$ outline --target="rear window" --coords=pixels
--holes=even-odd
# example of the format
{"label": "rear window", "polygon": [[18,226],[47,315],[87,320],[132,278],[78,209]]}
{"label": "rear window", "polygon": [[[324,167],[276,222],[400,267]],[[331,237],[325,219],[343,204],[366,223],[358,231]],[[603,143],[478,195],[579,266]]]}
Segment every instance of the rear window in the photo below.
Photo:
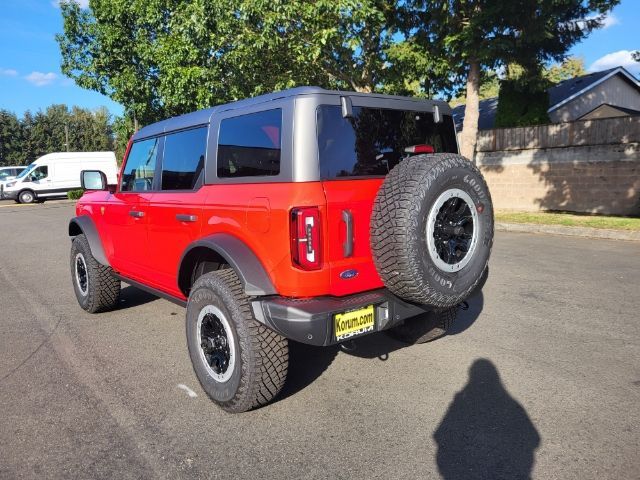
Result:
{"label": "rear window", "polygon": [[245,177],[278,175],[280,171],[282,114],[282,109],[275,109],[224,119],[221,123],[218,144],[217,167],[218,177]]}
{"label": "rear window", "polygon": [[345,177],[357,177],[385,175],[406,156],[404,149],[409,146],[423,144],[431,145],[436,152],[457,152],[455,132],[451,116],[443,116],[443,122],[435,124],[432,113],[425,112],[353,107],[353,118],[343,118],[341,107],[325,105],[319,107],[317,113],[317,128],[320,171],[323,180]]}

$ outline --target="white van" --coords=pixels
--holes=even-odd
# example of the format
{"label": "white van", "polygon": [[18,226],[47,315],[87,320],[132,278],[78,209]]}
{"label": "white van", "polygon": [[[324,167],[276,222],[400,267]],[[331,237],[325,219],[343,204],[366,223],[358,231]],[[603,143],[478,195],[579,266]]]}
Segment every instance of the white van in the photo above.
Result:
{"label": "white van", "polygon": [[1,198],[10,198],[20,203],[30,203],[56,197],[66,197],[68,191],[81,188],[80,175],[82,170],[99,170],[105,173],[108,184],[117,184],[117,164],[114,152],[61,152],[47,154],[40,157],[32,163],[13,180],[8,182],[2,187],[3,191],[0,194]]}

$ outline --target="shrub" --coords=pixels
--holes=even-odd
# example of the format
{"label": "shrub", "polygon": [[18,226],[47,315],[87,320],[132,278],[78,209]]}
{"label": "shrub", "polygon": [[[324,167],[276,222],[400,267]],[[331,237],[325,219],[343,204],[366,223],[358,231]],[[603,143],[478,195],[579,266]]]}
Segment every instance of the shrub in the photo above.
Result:
{"label": "shrub", "polygon": [[84,192],[82,189],[78,189],[76,190],[72,190],[67,193],[68,198],[71,200],[77,200],[81,198],[83,196]]}

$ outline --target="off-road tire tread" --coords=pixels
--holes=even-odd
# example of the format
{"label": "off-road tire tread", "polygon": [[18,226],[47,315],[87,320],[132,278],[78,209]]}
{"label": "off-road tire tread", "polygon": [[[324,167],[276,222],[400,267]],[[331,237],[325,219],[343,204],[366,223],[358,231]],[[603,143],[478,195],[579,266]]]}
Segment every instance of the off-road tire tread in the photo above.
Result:
{"label": "off-road tire tread", "polygon": [[229,268],[208,273],[199,277],[192,288],[192,293],[201,288],[208,288],[216,292],[220,289],[227,289],[231,295],[241,315],[241,319],[246,328],[244,328],[232,319],[236,327],[236,332],[239,337],[247,335],[251,346],[247,349],[241,349],[242,367],[244,371],[237,391],[233,399],[226,402],[216,402],[225,410],[232,413],[244,412],[266,404],[279,394],[284,385],[287,376],[289,355],[287,339],[257,321],[252,312],[248,297],[244,292],[244,286],[233,269]]}
{"label": "off-road tire tread", "polygon": [[120,280],[113,276],[111,267],[100,264],[91,253],[90,246],[84,234],[80,234],[73,239],[71,253],[71,265],[72,279],[75,289],[75,255],[81,250],[84,256],[87,267],[89,278],[89,284],[88,299],[85,306],[80,305],[89,313],[98,313],[112,310],[117,305],[121,288],[121,284]]}
{"label": "off-road tire tread", "polygon": [[[426,282],[415,280],[421,277],[419,267],[420,257],[405,247],[413,243],[411,237],[418,232],[419,215],[415,214],[434,181],[446,170],[459,167],[470,169],[476,173],[483,183],[484,190],[488,192],[488,188],[478,168],[459,154],[424,154],[411,157],[400,162],[386,177],[377,195],[372,214],[370,230],[371,246],[375,266],[386,287],[398,296],[410,301],[442,308],[459,304],[474,290],[475,284],[463,291],[449,295],[438,292],[430,288]],[[493,221],[491,221],[491,232],[493,232]]]}

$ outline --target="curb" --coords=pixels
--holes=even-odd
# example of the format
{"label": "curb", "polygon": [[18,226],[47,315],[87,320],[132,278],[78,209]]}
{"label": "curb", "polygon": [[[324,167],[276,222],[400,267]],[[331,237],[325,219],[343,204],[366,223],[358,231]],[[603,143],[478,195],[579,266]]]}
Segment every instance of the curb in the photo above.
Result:
{"label": "curb", "polygon": [[568,236],[594,238],[614,240],[635,241],[640,243],[640,231],[617,230],[586,227],[577,227],[553,225],[525,224],[495,222],[495,229],[499,231],[529,233],[547,234]]}

